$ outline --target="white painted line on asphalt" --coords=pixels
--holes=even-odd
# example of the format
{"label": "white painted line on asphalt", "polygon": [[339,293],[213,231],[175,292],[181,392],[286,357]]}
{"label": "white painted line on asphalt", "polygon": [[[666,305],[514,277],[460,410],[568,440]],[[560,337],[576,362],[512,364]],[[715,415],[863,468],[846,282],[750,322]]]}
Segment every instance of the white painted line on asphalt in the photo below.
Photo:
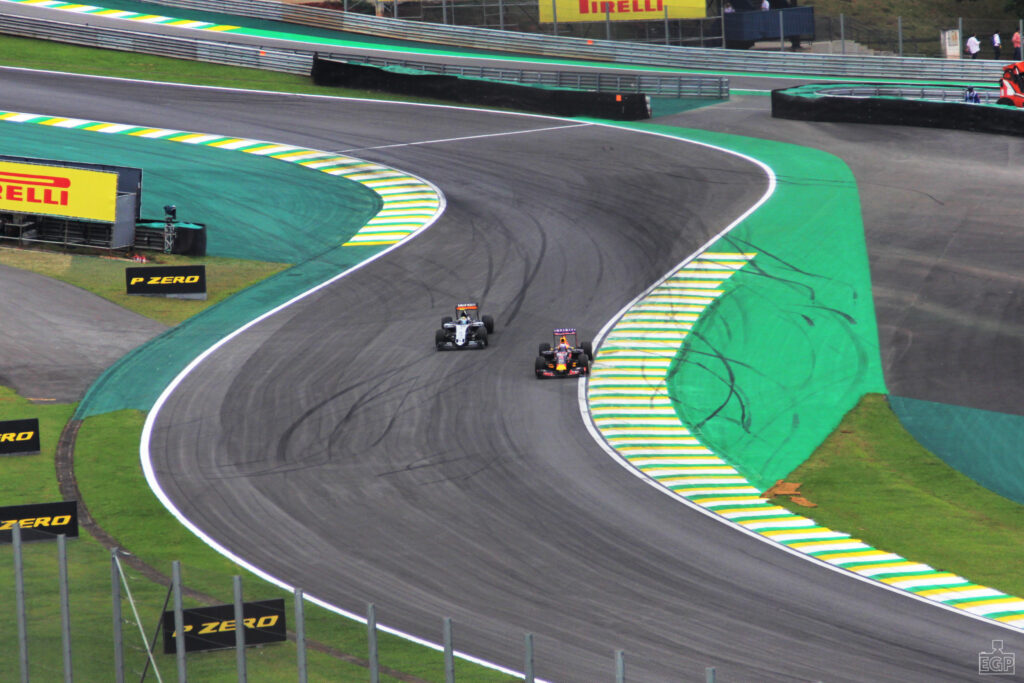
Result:
{"label": "white painted line on asphalt", "polygon": [[396,148],[411,146],[453,142],[528,134],[591,126],[596,124],[588,122],[562,126],[556,126],[518,131],[484,134],[431,140],[410,142],[370,147],[353,148],[339,151],[338,154],[347,154],[360,151]]}

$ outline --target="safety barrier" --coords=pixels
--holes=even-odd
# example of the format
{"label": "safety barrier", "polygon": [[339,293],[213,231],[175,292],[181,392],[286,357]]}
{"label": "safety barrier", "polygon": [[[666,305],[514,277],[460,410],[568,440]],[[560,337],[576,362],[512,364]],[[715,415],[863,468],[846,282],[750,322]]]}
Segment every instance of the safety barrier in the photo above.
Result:
{"label": "safety barrier", "polygon": [[[0,13],[0,33],[134,52],[305,75],[310,73],[315,53],[156,34],[146,34],[103,27],[28,18]],[[640,73],[618,73],[547,71],[510,68],[465,66],[337,53],[320,52],[322,58],[378,66],[402,66],[433,73],[596,92],[633,93],[679,97],[724,99],[729,96],[728,79],[720,76],[656,75]]]}
{"label": "safety barrier", "polygon": [[163,0],[153,4],[267,19],[391,38],[505,52],[674,68],[806,75],[810,74],[855,78],[884,78],[949,81],[984,81],[999,78],[999,63],[986,60],[956,60],[878,56],[806,54],[763,51],[755,52],[714,48],[696,48],[588,39],[425,23],[316,8],[299,7],[270,0]]}

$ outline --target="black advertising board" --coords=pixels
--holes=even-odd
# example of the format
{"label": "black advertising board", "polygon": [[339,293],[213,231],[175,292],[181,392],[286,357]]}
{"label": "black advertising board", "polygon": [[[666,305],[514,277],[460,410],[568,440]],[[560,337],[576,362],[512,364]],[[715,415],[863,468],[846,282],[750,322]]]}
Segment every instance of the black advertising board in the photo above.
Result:
{"label": "black advertising board", "polygon": [[40,446],[39,423],[37,418],[0,422],[0,455],[33,454],[40,452]]}
{"label": "black advertising board", "polygon": [[126,293],[130,295],[175,296],[194,298],[206,296],[206,277],[204,265],[179,266],[129,267],[125,270]]}
{"label": "black advertising board", "polygon": [[[231,648],[235,647],[235,618],[233,605],[217,605],[183,610],[183,618],[186,652]],[[274,599],[243,603],[245,646],[274,642],[286,641],[287,635],[284,599]],[[165,654],[176,653],[174,613],[172,609],[163,613],[162,628]]]}
{"label": "black advertising board", "polygon": [[22,530],[21,537],[23,541],[44,540],[54,540],[60,534],[64,534],[68,537],[78,537],[78,518],[76,501],[61,502],[0,507],[0,543],[11,543],[13,539],[13,526],[17,522]]}

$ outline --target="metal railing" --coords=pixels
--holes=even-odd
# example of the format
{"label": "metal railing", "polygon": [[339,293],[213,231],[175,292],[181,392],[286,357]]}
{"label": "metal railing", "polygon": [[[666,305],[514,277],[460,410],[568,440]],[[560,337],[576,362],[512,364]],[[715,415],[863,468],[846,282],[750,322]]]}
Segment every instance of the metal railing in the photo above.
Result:
{"label": "metal railing", "polygon": [[890,78],[923,80],[986,81],[998,78],[1000,62],[863,55],[807,54],[759,51],[753,56],[749,51],[714,48],[696,48],[588,39],[425,23],[317,8],[299,7],[270,0],[161,0],[158,5],[260,18],[397,39],[520,54],[579,59],[670,68],[867,78]]}
{"label": "metal railing", "polygon": [[596,73],[592,71],[541,71],[496,67],[482,67],[384,58],[373,56],[344,56],[320,53],[321,57],[339,61],[385,67],[394,66],[410,68],[431,73],[540,86],[597,92],[631,92],[659,96],[726,99],[730,95],[728,78],[712,76],[662,76],[639,73]]}
{"label": "metal railing", "polygon": [[[33,19],[0,13],[0,33],[127,51],[306,75],[310,73],[314,53],[155,34],[145,34],[103,27]],[[428,72],[508,82],[601,92],[640,92],[651,95],[723,99],[729,96],[728,78],[712,76],[661,76],[639,73],[618,73],[547,71],[507,68],[463,66],[438,63],[419,62],[331,52],[320,52],[321,57],[334,60],[382,66],[403,66]]]}
{"label": "metal railing", "polygon": [[[964,102],[964,88],[955,89],[938,87],[898,86],[836,86],[815,90],[817,95],[829,97],[839,97],[862,98],[881,97],[948,102]],[[977,88],[976,90],[982,103],[993,104],[1000,98],[999,90],[994,88],[989,89]]]}

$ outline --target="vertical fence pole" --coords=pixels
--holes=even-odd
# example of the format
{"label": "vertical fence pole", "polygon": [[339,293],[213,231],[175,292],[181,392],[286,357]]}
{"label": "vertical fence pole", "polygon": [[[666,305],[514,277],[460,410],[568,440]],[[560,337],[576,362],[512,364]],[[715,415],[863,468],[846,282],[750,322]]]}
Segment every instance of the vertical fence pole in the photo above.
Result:
{"label": "vertical fence pole", "polygon": [[185,642],[183,611],[183,605],[180,561],[175,560],[172,564],[172,577],[176,642],[177,676],[179,683],[186,683],[187,679],[186,649]]}
{"label": "vertical fence pole", "polygon": [[446,617],[443,621],[444,666],[446,683],[454,683],[455,679],[454,664],[454,650],[453,643],[452,622],[451,618]]}
{"label": "vertical fence pole", "polygon": [[962,57],[964,50],[965,45],[964,41],[963,26],[963,18],[958,16],[958,35],[960,43],[958,47],[961,57]]}
{"label": "vertical fence pole", "polygon": [[499,29],[503,31],[505,30],[504,19],[504,5],[503,0],[498,0],[499,18]]}
{"label": "vertical fence pole", "polygon": [[379,661],[377,635],[375,605],[371,602],[368,606],[367,624],[368,652],[370,683],[379,683]]}
{"label": "vertical fence pole", "polygon": [[552,7],[553,29],[553,35],[558,36],[558,29],[557,6],[557,0],[552,0]]}
{"label": "vertical fence pole", "polygon": [[60,596],[62,645],[64,677],[65,683],[72,683],[73,677],[71,654],[71,639],[69,593],[66,539],[66,534],[59,534],[57,538],[58,544],[58,553]]}
{"label": "vertical fence pole", "polygon": [[625,658],[624,651],[618,649],[615,653],[616,679],[616,683],[625,683]]}
{"label": "vertical fence pole", "polygon": [[669,37],[669,23],[668,18],[667,3],[664,7],[664,24],[665,44],[666,46],[670,44]]}
{"label": "vertical fence pole", "polygon": [[783,52],[785,49],[785,40],[783,10],[779,8],[778,12],[779,20],[780,44],[780,52]]}
{"label": "vertical fence pole", "polygon": [[[1024,53],[1024,42],[1019,51],[1018,48],[1014,48],[1015,60],[1019,61]],[[1024,20],[1019,19],[1018,26],[1018,33],[1024,41]],[[1012,42],[1011,40],[1011,48],[1012,46]]]}
{"label": "vertical fence pole", "polygon": [[297,658],[298,668],[298,677],[299,683],[307,683],[306,650],[304,620],[304,590],[297,588],[294,593],[295,607],[296,633]]}
{"label": "vertical fence pole", "polygon": [[726,15],[724,9],[725,4],[725,0],[721,0],[720,5],[720,16],[722,36],[721,39],[721,47],[724,48],[726,47],[726,27],[725,23],[726,19]]}
{"label": "vertical fence pole", "polygon": [[898,53],[900,57],[903,57],[903,42],[902,21],[902,17],[898,16],[897,20],[898,42]]}
{"label": "vertical fence pole", "polygon": [[839,17],[840,27],[840,32],[841,54],[845,55],[846,51],[845,40],[845,28],[844,15],[841,13]]}
{"label": "vertical fence pole", "polygon": [[442,23],[447,26],[448,23],[447,4],[446,0],[441,0],[442,12]]}
{"label": "vertical fence pole", "polygon": [[247,683],[247,671],[244,617],[244,605],[241,575],[234,575],[233,580],[234,606],[236,661],[237,679],[239,683]]}
{"label": "vertical fence pole", "polygon": [[527,633],[525,636],[525,650],[524,673],[524,683],[534,683],[535,679],[534,672],[534,649],[533,634]]}
{"label": "vertical fence pole", "polygon": [[125,683],[121,606],[120,583],[120,576],[117,559],[118,548],[112,548],[111,553],[111,578],[113,635],[115,676],[115,683]]}
{"label": "vertical fence pole", "polygon": [[12,538],[14,558],[15,585],[19,659],[22,683],[28,683],[29,677],[27,639],[27,620],[25,599],[21,528],[19,523],[15,522],[12,528]]}

